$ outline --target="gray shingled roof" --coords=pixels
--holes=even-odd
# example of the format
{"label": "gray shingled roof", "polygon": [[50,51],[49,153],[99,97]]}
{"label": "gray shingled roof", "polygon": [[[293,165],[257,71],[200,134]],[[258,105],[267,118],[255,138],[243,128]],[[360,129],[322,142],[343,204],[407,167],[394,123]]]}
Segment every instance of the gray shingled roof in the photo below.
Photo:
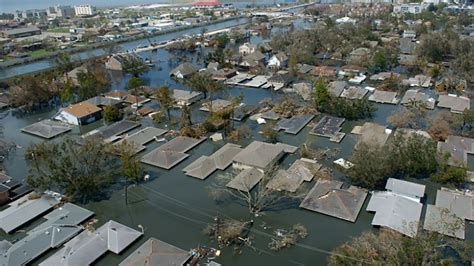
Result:
{"label": "gray shingled roof", "polygon": [[447,163],[452,166],[458,166],[467,164],[467,160],[468,154],[474,154],[474,139],[457,136],[449,135],[445,142],[439,142],[437,147],[439,152],[445,153],[449,153],[450,157]]}
{"label": "gray shingled roof", "polygon": [[397,104],[399,100],[398,100],[397,96],[397,92],[375,90],[373,94],[368,97],[369,101],[375,101],[373,102],[392,104]]}
{"label": "gray shingled roof", "polygon": [[433,205],[428,205],[427,208],[423,228],[426,230],[438,232],[438,233],[461,239],[465,239],[465,221],[461,218],[449,211],[449,209],[440,207]]}
{"label": "gray shingled roof", "polygon": [[277,157],[281,156],[284,151],[282,147],[278,145],[259,141],[254,141],[246,147],[234,157],[234,162],[245,165],[259,168],[264,169],[268,167]]}
{"label": "gray shingled roof", "polygon": [[43,138],[50,139],[67,132],[71,130],[73,128],[70,125],[56,121],[46,119],[33,124],[23,128],[21,131],[27,133],[38,136]]}
{"label": "gray shingled roof", "polygon": [[242,191],[247,192],[251,191],[253,187],[255,187],[258,183],[263,178],[264,174],[263,172],[255,168],[251,167],[251,168],[246,169],[241,172],[229,182],[226,185],[227,187]]}
{"label": "gray shingled roof", "polygon": [[390,134],[386,130],[385,126],[370,122],[366,122],[363,126],[359,127],[355,127],[351,133],[360,134],[359,140],[355,147],[357,148],[361,143],[365,143],[370,145],[374,145],[383,146],[387,141]]}
{"label": "gray shingled roof", "polygon": [[404,96],[401,101],[401,104],[408,104],[413,101],[420,102],[424,103],[428,109],[434,109],[435,104],[435,100],[430,97],[429,95],[414,89],[411,89],[406,91]]}
{"label": "gray shingled roof", "polygon": [[304,181],[310,182],[313,178],[316,172],[321,168],[320,164],[313,160],[303,158],[297,160],[290,166],[288,170],[278,170],[277,174],[267,183],[266,187],[272,189],[280,191],[284,190],[291,192],[296,192],[297,190]]}
{"label": "gray shingled roof", "polygon": [[9,207],[0,212],[0,228],[9,233],[13,231],[31,220],[44,213],[51,209],[60,202],[60,195],[57,193],[49,192],[45,192],[40,198],[34,199],[29,200],[29,194],[9,204]]}
{"label": "gray shingled roof", "polygon": [[191,256],[189,252],[162,241],[154,238],[150,238],[136,250],[118,265],[121,266],[141,266],[145,265],[162,266],[182,266],[189,260]]}
{"label": "gray shingled roof", "polygon": [[224,170],[231,164],[234,157],[242,150],[239,145],[228,143],[222,147],[210,156],[202,156],[192,163],[187,166],[183,170],[187,175],[201,179],[205,179],[217,169]]}
{"label": "gray shingled roof", "polygon": [[203,142],[206,138],[197,139],[186,137],[179,136],[164,144],[147,154],[143,156],[141,162],[165,169],[170,169],[188,157],[189,155],[184,153],[191,149]]}
{"label": "gray shingled roof", "polygon": [[122,143],[120,142],[126,141],[129,143],[136,143],[140,145],[144,145],[150,142],[155,139],[155,138],[165,134],[168,130],[152,127],[148,127],[144,128],[139,131],[129,135],[125,135],[123,139],[116,143]]}
{"label": "gray shingled roof", "polygon": [[345,81],[331,81],[333,82],[329,83],[328,90],[328,92],[332,95],[338,98],[347,86],[349,84]]}
{"label": "gray shingled roof", "polygon": [[86,101],[96,106],[113,106],[117,105],[122,102],[122,101],[102,96],[96,96],[87,100]]}
{"label": "gray shingled roof", "polygon": [[91,137],[103,139],[104,141],[109,142],[114,141],[120,135],[129,131],[142,125],[138,122],[130,121],[126,120],[122,120],[122,121],[117,122],[110,125],[103,126],[84,135],[83,134],[83,138],[86,138]]}
{"label": "gray shingled roof", "polygon": [[437,191],[436,201],[435,205],[439,207],[447,208],[450,212],[454,214],[463,219],[474,221],[474,196],[465,195],[461,193],[456,191],[442,188],[442,189]]}
{"label": "gray shingled roof", "polygon": [[39,264],[42,266],[81,266],[91,264],[108,251],[118,254],[120,253],[132,243],[140,237],[143,233],[111,220],[93,232],[89,231],[85,231],[80,234],[65,244],[63,248],[47,259]]}
{"label": "gray shingled roof", "polygon": [[451,112],[456,113],[461,113],[466,109],[470,109],[470,99],[466,97],[453,95],[440,95],[438,98],[438,107],[451,109],[450,110]]}
{"label": "gray shingled roof", "polygon": [[340,95],[340,97],[344,98],[353,99],[361,99],[369,92],[367,89],[359,87],[353,86],[352,86],[348,88],[343,90],[343,91]]}
{"label": "gray shingled roof", "polygon": [[411,197],[416,199],[417,198],[422,198],[424,195],[425,189],[425,185],[423,185],[403,180],[393,178],[389,178],[387,181],[385,188],[386,190]]}
{"label": "gray shingled roof", "polygon": [[83,230],[83,226],[78,225],[93,215],[93,212],[90,211],[70,203],[66,203],[65,205],[55,210],[44,217],[47,221],[41,224],[30,231],[27,234],[24,238],[12,244],[8,243],[9,248],[3,252],[0,251],[0,265],[23,265],[33,260],[51,248],[56,248],[58,247]]}
{"label": "gray shingled roof", "polygon": [[197,72],[198,72],[199,68],[196,66],[190,63],[187,62],[180,65],[174,69],[170,72],[170,76],[176,76],[179,74],[183,75],[184,77],[189,76]]}
{"label": "gray shingled roof", "polygon": [[343,182],[332,180],[319,180],[310,191],[300,205],[299,207],[324,214],[348,221],[355,222],[367,195],[367,190],[353,186],[346,188],[343,186]]}
{"label": "gray shingled roof", "polygon": [[385,191],[381,192],[374,192],[371,197],[366,211],[375,212],[374,219],[373,217],[372,225],[387,227],[399,232],[410,237],[415,237],[417,233],[420,218],[423,205],[418,201],[390,192]]}

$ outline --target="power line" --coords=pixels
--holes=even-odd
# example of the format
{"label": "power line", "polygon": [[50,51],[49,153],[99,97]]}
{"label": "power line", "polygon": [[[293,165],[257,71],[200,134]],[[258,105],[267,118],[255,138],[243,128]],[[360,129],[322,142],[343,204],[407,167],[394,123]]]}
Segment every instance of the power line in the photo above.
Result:
{"label": "power line", "polygon": [[[187,210],[204,216],[213,219],[216,217],[202,211],[194,208],[188,207],[190,205],[170,196],[162,193],[143,184],[141,187],[158,196],[162,197],[170,203],[178,205]],[[344,258],[363,263],[367,263],[369,262],[350,256],[348,256],[323,249],[309,245],[300,243],[295,243],[295,246],[309,250],[329,255],[335,255]],[[206,222],[191,218],[177,213],[159,206],[147,199],[148,202],[155,207],[168,213],[186,220],[201,224],[209,224]],[[261,231],[252,227],[251,231],[252,231],[259,235],[271,238],[275,238],[273,235],[263,231]],[[235,221],[239,221],[223,213],[218,213],[228,219]],[[137,197],[138,195],[134,193]],[[210,210],[213,211],[218,211],[214,210]]]}

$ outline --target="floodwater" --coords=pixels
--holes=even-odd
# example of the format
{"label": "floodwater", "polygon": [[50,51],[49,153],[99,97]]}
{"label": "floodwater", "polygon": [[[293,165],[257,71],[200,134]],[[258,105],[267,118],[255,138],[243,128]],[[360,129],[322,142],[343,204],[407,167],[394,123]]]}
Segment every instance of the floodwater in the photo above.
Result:
{"label": "floodwater", "polygon": [[[96,202],[90,202],[82,206],[95,212],[100,225],[111,219],[139,230],[139,225],[143,226],[145,235],[119,255],[108,253],[97,261],[97,265],[116,265],[150,237],[155,237],[186,250],[200,246],[218,247],[201,232],[207,223],[212,223],[214,216],[220,216],[244,221],[253,220],[254,224],[252,232],[254,249],[243,247],[240,254],[235,254],[234,248],[224,248],[221,255],[216,261],[225,265],[318,265],[325,264],[330,250],[367,230],[374,230],[370,224],[374,214],[366,212],[367,199],[355,224],[299,208],[290,204],[283,204],[257,217],[250,215],[246,206],[238,201],[230,201],[216,202],[208,196],[206,188],[214,183],[218,175],[224,172],[218,170],[204,181],[187,176],[181,170],[202,155],[210,155],[225,143],[207,140],[189,152],[191,156],[169,171],[145,165],[146,170],[152,177],[151,181],[129,188],[129,204],[125,204],[124,190],[122,184],[118,184],[111,189],[108,197]],[[6,138],[15,141],[20,147],[5,162],[7,173],[22,181],[28,173],[28,164],[23,159],[26,148],[32,143],[37,143],[44,140],[20,132],[21,128],[39,120],[53,116],[56,111],[50,110],[41,113],[17,117],[10,114],[1,121],[5,130],[4,134]],[[355,135],[347,134],[340,144],[330,142],[325,138],[309,135],[309,128],[305,127],[298,135],[290,135],[280,132],[278,138],[282,142],[298,146],[306,143],[315,148],[339,148],[340,151],[336,158],[349,156],[357,139]],[[168,72],[180,62],[178,57],[162,49],[155,53],[147,52],[141,55],[156,61],[156,66],[144,75],[151,86],[159,86],[166,83],[173,88],[184,88],[182,84],[176,82],[169,78]],[[296,246],[277,252],[271,252],[267,246],[274,231],[279,228],[288,228],[297,223],[303,224],[309,230],[309,235]],[[242,88],[230,87],[226,93],[233,95],[244,94],[244,102],[248,104],[256,104],[264,98],[269,97],[276,101],[283,93],[262,89]],[[377,104],[378,110],[373,118],[377,123],[386,124],[385,120],[391,113],[399,110],[397,106]],[[262,128],[255,122],[247,119],[243,123],[251,128],[253,137],[238,143],[244,146],[254,140],[264,140],[257,132]],[[103,120],[84,127],[76,128],[67,135],[77,137],[86,132],[103,125]],[[426,202],[433,204],[437,186],[426,181],[418,181],[428,185]],[[129,76],[114,75],[114,88],[122,88]],[[199,105],[195,104],[193,108],[193,121],[197,122],[204,118],[207,114],[198,110]],[[298,153],[284,157],[281,167],[286,168],[299,157]],[[350,132],[354,125],[363,123],[363,121],[348,121],[343,126],[343,132]],[[0,239],[5,238],[11,240],[20,238],[23,234],[19,233],[10,236],[0,233]],[[469,225],[466,239],[474,239],[473,225]],[[152,143],[140,155],[146,154],[160,144]],[[334,175],[336,179],[347,180],[342,174],[335,170]],[[53,250],[40,258],[38,263],[57,250]],[[151,121],[144,119],[141,126],[152,125]],[[188,55],[189,60],[196,62],[197,55]],[[263,37],[252,37],[253,42],[262,41]],[[29,225],[27,229],[34,227],[42,221],[37,221]],[[331,161],[322,161],[326,166],[333,167]],[[173,111],[173,117],[179,117],[179,111]],[[165,124],[156,125],[164,129]],[[233,171],[230,166],[225,172]],[[314,182],[305,185],[313,186]],[[156,102],[149,105],[156,106]]]}

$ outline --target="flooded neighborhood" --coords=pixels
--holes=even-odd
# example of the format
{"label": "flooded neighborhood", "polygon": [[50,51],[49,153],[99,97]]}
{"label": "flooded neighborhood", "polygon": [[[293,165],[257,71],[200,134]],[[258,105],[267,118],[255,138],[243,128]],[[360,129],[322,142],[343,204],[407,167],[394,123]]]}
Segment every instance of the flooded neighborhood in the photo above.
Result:
{"label": "flooded neighborhood", "polygon": [[78,5],[56,5],[42,9],[10,11],[0,9],[0,203],[0,265],[382,265],[425,265],[438,264],[471,265],[474,261],[472,246],[474,238],[474,109],[470,109],[474,79],[474,3],[426,1],[414,3],[377,1],[368,2],[294,1],[205,1],[129,5],[111,2],[109,6]]}

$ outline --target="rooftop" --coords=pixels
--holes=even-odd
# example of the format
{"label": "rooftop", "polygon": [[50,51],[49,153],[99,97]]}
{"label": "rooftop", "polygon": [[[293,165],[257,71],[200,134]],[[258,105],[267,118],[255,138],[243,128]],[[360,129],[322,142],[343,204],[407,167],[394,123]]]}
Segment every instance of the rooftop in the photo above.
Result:
{"label": "rooftop", "polygon": [[63,109],[66,112],[78,118],[86,117],[87,116],[98,112],[102,112],[100,108],[88,102],[84,101],[76,104],[73,104]]}
{"label": "rooftop", "polygon": [[388,192],[389,191],[410,197],[415,199],[419,199],[423,197],[425,192],[425,185],[423,185],[403,180],[393,178],[389,178],[387,181],[385,188]]}
{"label": "rooftop", "polygon": [[350,86],[349,88],[343,90],[343,91],[340,96],[341,97],[351,99],[361,99],[369,92],[367,89],[359,87],[354,86]]}
{"label": "rooftop", "polygon": [[96,96],[92,98],[91,98],[85,101],[96,106],[113,106],[117,105],[122,102],[121,101],[113,98],[109,98],[102,96]]}
{"label": "rooftop", "polygon": [[211,155],[209,156],[202,156],[187,166],[183,170],[187,175],[201,179],[205,179],[217,169],[224,170],[231,165],[234,157],[242,150],[239,145],[228,143],[222,147]]}
{"label": "rooftop", "polygon": [[131,228],[111,220],[94,231],[85,231],[80,234],[65,244],[64,247],[38,265],[45,266],[57,266],[90,265],[105,253],[110,251],[116,254],[120,253],[143,234]]}
{"label": "rooftop", "polygon": [[297,134],[314,118],[314,114],[306,114],[304,115],[297,115],[292,117],[288,119],[283,119],[278,122],[275,126],[274,129],[278,131],[283,130],[287,133],[296,135]]}
{"label": "rooftop", "polygon": [[344,90],[348,85],[349,84],[345,81],[331,81],[333,82],[329,83],[328,90],[330,94],[336,97],[339,97]]}
{"label": "rooftop", "polygon": [[417,233],[420,218],[423,205],[418,201],[390,192],[382,191],[384,192],[374,192],[371,197],[366,211],[375,212],[374,219],[373,217],[372,225],[387,227],[410,237],[415,237]]}
{"label": "rooftop", "polygon": [[409,104],[412,102],[420,102],[425,104],[427,109],[434,109],[435,104],[435,100],[428,95],[428,94],[421,92],[417,90],[407,90],[405,93],[401,102],[403,104]]}
{"label": "rooftop", "polygon": [[154,238],[152,237],[145,242],[124,260],[118,266],[140,266],[144,265],[163,266],[182,266],[190,259],[191,255],[188,251],[181,249],[170,244]]}
{"label": "rooftop", "polygon": [[376,145],[380,146],[384,146],[390,135],[390,131],[385,128],[385,126],[370,122],[366,122],[363,126],[355,126],[351,133],[360,135],[359,140],[356,145],[356,149],[361,143],[365,143],[371,145]]}
{"label": "rooftop", "polygon": [[252,190],[264,176],[264,173],[259,170],[255,168],[251,167],[252,168],[245,169],[242,171],[235,177],[229,182],[225,185],[230,188],[231,188],[245,192],[248,192]]}
{"label": "rooftop", "polygon": [[[213,111],[216,111],[221,110],[231,105],[231,102],[227,100],[221,99],[215,99],[217,100],[212,100],[212,107]],[[207,103],[203,103],[201,108],[199,109],[202,111],[210,112],[210,106],[209,102],[205,102]]]}
{"label": "rooftop", "polygon": [[348,221],[355,222],[367,195],[367,190],[353,186],[345,187],[342,182],[333,180],[318,180],[318,181],[305,198],[300,205],[300,207]]}
{"label": "rooftop", "polygon": [[450,110],[451,112],[456,113],[461,113],[466,109],[470,109],[470,99],[466,97],[453,95],[440,95],[438,98],[438,107],[451,109]]}
{"label": "rooftop", "polygon": [[330,141],[340,142],[345,135],[345,133],[340,132],[342,124],[344,123],[345,119],[346,118],[340,118],[327,115],[326,115],[321,118],[321,120],[311,129],[310,134],[311,134],[319,136],[326,137],[330,138]]}
{"label": "rooftop", "polygon": [[474,195],[470,195],[464,194],[458,191],[443,188],[437,191],[436,201],[435,205],[439,207],[446,208],[452,213],[461,218],[467,220],[474,221]]}
{"label": "rooftop", "polygon": [[60,202],[60,195],[56,193],[50,192],[45,192],[41,197],[34,199],[30,199],[30,194],[26,195],[19,199],[9,204],[9,207],[5,209],[0,212],[0,228],[4,230],[7,234],[11,232],[51,209]]}
{"label": "rooftop", "polygon": [[112,124],[100,127],[100,128],[93,130],[82,136],[84,138],[93,137],[102,139],[107,142],[111,142],[116,140],[120,138],[119,135],[123,134],[133,129],[141,126],[142,125],[138,122],[131,121],[127,120],[121,120],[123,121],[116,122]]}
{"label": "rooftop", "polygon": [[275,176],[268,182],[266,187],[269,188],[280,191],[284,190],[291,192],[296,192],[297,190],[304,181],[309,182],[312,180],[315,174],[322,166],[322,165],[313,160],[303,158],[297,160],[292,164],[288,170],[279,170]]}
{"label": "rooftop", "polygon": [[440,207],[433,205],[428,204],[426,211],[423,229],[436,232],[442,234],[461,239],[465,239],[465,222],[463,219],[452,213],[446,208]]}
{"label": "rooftop", "polygon": [[3,243],[10,247],[2,253],[0,249],[0,265],[24,265],[28,263],[41,255],[51,248],[57,248],[84,229],[79,224],[93,215],[93,212],[67,202],[66,204],[56,209],[44,217],[46,221],[28,232],[24,238],[12,244],[5,241]]}
{"label": "rooftop", "polygon": [[459,166],[467,164],[468,154],[474,154],[474,139],[457,136],[449,135],[444,142],[439,141],[437,147],[439,152],[445,153],[449,153],[450,155],[447,163],[452,166]]}
{"label": "rooftop", "polygon": [[375,90],[373,94],[369,96],[369,101],[372,101],[380,103],[397,104],[399,100],[398,98],[397,100],[397,92],[383,91],[379,90]]}
{"label": "rooftop", "polygon": [[241,164],[259,168],[264,169],[268,167],[274,160],[280,156],[285,152],[283,147],[276,144],[269,143],[258,141],[254,141],[251,143],[241,151],[234,157],[234,162]]}
{"label": "rooftop", "polygon": [[192,138],[179,136],[164,144],[157,148],[151,152],[143,156],[141,162],[165,169],[170,169],[188,157],[189,155],[184,153],[191,149],[203,142],[205,138],[200,139],[196,139]]}
{"label": "rooftop", "polygon": [[30,125],[20,130],[23,132],[38,136],[46,139],[50,139],[67,132],[71,130],[72,128],[70,125],[56,121],[51,120],[47,119]]}

